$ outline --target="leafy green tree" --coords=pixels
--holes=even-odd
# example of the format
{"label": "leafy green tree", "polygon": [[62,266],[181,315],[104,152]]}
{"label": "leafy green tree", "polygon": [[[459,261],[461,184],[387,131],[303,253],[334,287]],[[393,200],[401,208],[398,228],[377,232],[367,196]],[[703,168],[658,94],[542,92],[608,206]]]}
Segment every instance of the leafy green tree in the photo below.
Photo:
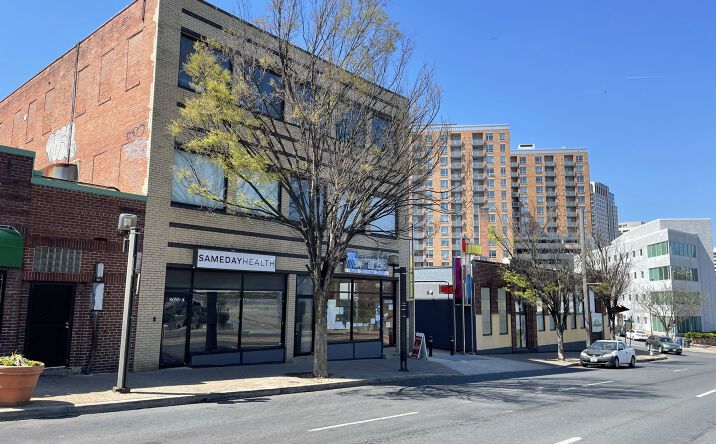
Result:
{"label": "leafy green tree", "polygon": [[[535,305],[539,304],[553,321],[557,338],[558,359],[564,360],[564,333],[567,327],[571,309],[576,306],[575,291],[580,285],[580,276],[574,269],[575,248],[560,237],[548,234],[546,223],[538,223],[531,213],[520,214],[520,220],[513,224],[507,235],[500,234],[493,226],[489,227],[490,239],[502,247],[507,253],[509,261],[501,270],[500,275],[508,290],[514,297],[521,298]],[[547,221],[552,217],[547,213]]]}
{"label": "leafy green tree", "polygon": [[[410,65],[412,45],[386,13],[380,0],[323,0],[305,1],[275,0],[270,3],[268,15],[254,23],[265,35],[238,21],[220,39],[198,42],[185,67],[196,93],[187,100],[179,118],[169,127],[183,149],[221,168],[229,185],[225,193],[203,177],[201,165],[190,165],[181,171],[191,192],[209,200],[223,201],[228,210],[252,215],[289,228],[302,240],[308,257],[307,269],[313,283],[315,313],[314,376],[327,377],[327,296],[335,272],[352,241],[371,232],[399,236],[408,230],[408,208],[424,199],[419,191],[435,165],[433,147],[424,148],[423,134],[434,119],[439,106],[439,91],[428,68]],[[287,209],[280,206],[278,188],[289,204]],[[370,237],[380,246],[387,242],[379,237]]]}

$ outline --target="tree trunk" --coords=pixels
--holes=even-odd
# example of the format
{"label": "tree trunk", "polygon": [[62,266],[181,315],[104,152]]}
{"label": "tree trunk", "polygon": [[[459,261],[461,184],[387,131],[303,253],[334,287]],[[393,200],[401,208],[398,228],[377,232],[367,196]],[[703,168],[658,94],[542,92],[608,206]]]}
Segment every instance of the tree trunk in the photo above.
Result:
{"label": "tree trunk", "polygon": [[314,290],[314,326],[314,348],[313,371],[313,376],[317,378],[328,378],[327,353],[327,289],[315,288]]}
{"label": "tree trunk", "polygon": [[559,329],[559,326],[556,331],[557,339],[557,346],[558,360],[562,360],[561,361],[565,360],[564,347],[564,338],[563,331]]}
{"label": "tree trunk", "polygon": [[611,312],[607,309],[610,325],[611,340],[615,340],[616,338],[616,313]]}

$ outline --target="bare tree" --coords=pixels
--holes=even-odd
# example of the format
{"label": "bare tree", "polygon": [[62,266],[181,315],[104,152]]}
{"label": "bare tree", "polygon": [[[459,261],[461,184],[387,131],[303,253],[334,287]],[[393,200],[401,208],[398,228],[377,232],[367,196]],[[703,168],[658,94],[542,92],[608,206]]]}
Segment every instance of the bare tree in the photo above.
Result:
{"label": "bare tree", "polygon": [[490,238],[504,248],[509,257],[509,264],[502,268],[501,277],[511,294],[524,299],[534,304],[541,304],[542,308],[553,320],[557,337],[558,359],[564,360],[564,335],[571,309],[575,304],[575,291],[581,282],[579,276],[574,270],[575,245],[566,244],[565,239],[548,233],[548,226],[553,215],[547,214],[547,223],[539,223],[530,212],[519,215],[519,221],[512,225],[511,236],[501,235],[492,226],[490,230]]}
{"label": "bare tree", "polygon": [[[381,0],[316,0],[312,1],[272,0],[267,16],[255,22],[263,34],[241,22],[230,28],[220,40],[198,41],[185,66],[197,94],[188,100],[179,117],[170,127],[182,149],[220,167],[230,185],[225,189],[202,176],[202,167],[190,166],[183,169],[190,191],[209,201],[222,201],[229,210],[261,217],[292,229],[303,241],[308,258],[307,269],[313,284],[315,314],[314,377],[327,377],[327,297],[336,268],[345,258],[349,243],[357,237],[375,233],[396,237],[409,231],[407,215],[412,204],[425,205],[424,184],[436,164],[434,147],[425,145],[423,135],[439,109],[439,91],[429,69],[409,65],[413,46],[386,14]],[[288,212],[280,207],[279,188],[289,202]]]}
{"label": "bare tree", "polygon": [[651,317],[659,321],[663,327],[666,334],[670,334],[674,333],[677,326],[700,312],[704,304],[704,300],[698,292],[689,291],[676,287],[664,284],[647,288],[643,289],[636,295],[638,303],[648,312]]}
{"label": "bare tree", "polygon": [[587,278],[594,293],[599,299],[606,310],[609,321],[611,338],[616,339],[616,317],[621,307],[621,303],[630,284],[631,261],[629,256],[618,243],[608,244],[599,236],[595,236],[591,244],[593,248],[586,253],[586,265],[581,268],[587,272]]}

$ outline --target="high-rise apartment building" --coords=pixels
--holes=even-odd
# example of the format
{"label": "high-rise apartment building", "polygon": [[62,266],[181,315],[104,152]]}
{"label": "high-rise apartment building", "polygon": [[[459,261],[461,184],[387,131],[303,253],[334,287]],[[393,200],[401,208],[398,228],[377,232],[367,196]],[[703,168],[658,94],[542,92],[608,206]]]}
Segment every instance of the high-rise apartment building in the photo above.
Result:
{"label": "high-rise apartment building", "polygon": [[[415,209],[413,213],[414,222],[417,228],[414,234],[413,249],[415,267],[450,265],[452,257],[460,254],[462,237],[483,247],[483,255],[498,260],[503,258],[502,252],[490,244],[487,234],[487,223],[496,223],[499,217],[496,209],[503,209],[499,204],[500,196],[509,197],[509,156],[510,136],[509,125],[451,125],[427,136],[426,144],[440,151],[433,177],[426,182],[425,191],[428,198],[432,198],[435,204]],[[503,215],[510,219],[511,207],[505,199]]]}
{"label": "high-rise apartment building", "polygon": [[[433,176],[425,185],[425,191],[436,203],[413,210],[414,224],[418,227],[414,233],[413,250],[415,267],[450,265],[452,257],[460,254],[461,240],[464,238],[482,247],[482,256],[494,261],[502,261],[505,253],[488,238],[488,227],[493,226],[505,235],[509,234],[514,223],[519,221],[520,215],[531,213],[537,221],[544,224],[549,234],[564,237],[575,242],[579,237],[578,207],[585,207],[587,221],[591,220],[590,213],[588,152],[584,149],[537,149],[532,145],[521,145],[515,150],[510,150],[510,131],[508,125],[450,125],[428,136],[426,143],[440,151]],[[587,224],[587,233],[591,232],[591,224]]]}
{"label": "high-rise apartment building", "polygon": [[[531,212],[537,222],[544,225],[548,235],[561,237],[576,242],[579,237],[579,227],[578,208],[584,208],[586,221],[591,221],[591,203],[589,197],[589,171],[588,152],[583,148],[538,149],[533,145],[520,145],[510,155],[511,202],[513,207],[514,223],[519,222],[521,216]],[[591,233],[591,223],[585,223],[586,233]]]}
{"label": "high-rise apartment building", "polygon": [[590,191],[592,215],[591,219],[593,236],[598,239],[605,245],[611,243],[620,233],[618,229],[618,212],[613,193],[609,191],[609,187],[603,183],[597,182],[590,182]]}

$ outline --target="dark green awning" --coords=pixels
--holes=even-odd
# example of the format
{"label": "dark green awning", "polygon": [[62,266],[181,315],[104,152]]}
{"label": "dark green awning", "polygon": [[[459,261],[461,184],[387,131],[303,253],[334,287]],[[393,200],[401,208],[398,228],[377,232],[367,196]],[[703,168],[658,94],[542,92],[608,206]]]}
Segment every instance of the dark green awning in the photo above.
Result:
{"label": "dark green awning", "polygon": [[21,234],[12,227],[6,226],[0,226],[0,266],[6,267],[22,268],[23,250],[23,239]]}

